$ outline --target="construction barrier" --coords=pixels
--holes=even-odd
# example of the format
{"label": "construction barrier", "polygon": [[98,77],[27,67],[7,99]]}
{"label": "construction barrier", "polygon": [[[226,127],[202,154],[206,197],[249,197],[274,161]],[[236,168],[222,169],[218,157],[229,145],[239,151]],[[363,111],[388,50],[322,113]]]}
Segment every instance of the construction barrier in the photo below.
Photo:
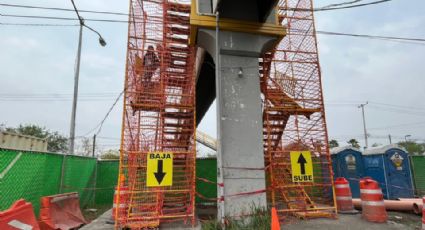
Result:
{"label": "construction barrier", "polygon": [[28,202],[27,203],[24,199],[20,199],[13,204],[9,209],[0,213],[0,229],[3,230],[38,230],[40,229],[37,223],[33,210],[32,204]]}
{"label": "construction barrier", "polygon": [[422,230],[425,230],[425,195],[423,198],[422,214]]}
{"label": "construction barrier", "polygon": [[[116,221],[117,216],[119,216],[122,218],[123,218],[127,217],[128,203],[127,205],[128,197],[128,188],[126,187],[122,187],[119,189],[118,190],[118,185],[115,189],[113,204],[112,213],[113,220]],[[125,220],[122,220],[122,222],[125,222]],[[119,201],[119,205],[118,203]]]}
{"label": "construction barrier", "polygon": [[335,180],[335,190],[337,205],[338,210],[340,213],[349,212],[353,211],[354,209],[352,200],[352,196],[349,182],[344,178],[340,177]]}
{"label": "construction barrier", "polygon": [[362,206],[362,217],[367,220],[371,222],[383,223],[386,222],[388,218],[384,201],[382,191],[378,183],[374,180],[370,178],[365,178],[360,180],[360,194]]}
{"label": "construction barrier", "polygon": [[130,197],[128,196],[130,195],[129,190],[127,186],[124,186],[125,177],[122,175],[120,178],[120,182],[119,186],[116,186],[115,189],[113,204],[112,215],[113,220],[116,221],[118,217],[122,218],[118,220],[119,222],[124,223],[126,222],[128,210],[128,202]]}
{"label": "construction barrier", "polygon": [[274,206],[271,211],[271,230],[280,230],[280,226],[279,219],[276,208]]}
{"label": "construction barrier", "polygon": [[39,222],[41,230],[67,230],[82,226],[87,223],[81,212],[80,208],[80,204],[79,197],[78,193],[68,193],[64,194],[60,194],[51,196],[41,197],[40,222]]}

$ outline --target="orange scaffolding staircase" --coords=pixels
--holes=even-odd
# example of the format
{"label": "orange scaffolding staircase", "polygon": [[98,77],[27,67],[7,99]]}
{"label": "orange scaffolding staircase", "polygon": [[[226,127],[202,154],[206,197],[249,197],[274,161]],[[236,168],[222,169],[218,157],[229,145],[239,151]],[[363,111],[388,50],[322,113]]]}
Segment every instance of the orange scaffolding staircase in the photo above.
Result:
{"label": "orange scaffolding staircase", "polygon": [[[127,214],[117,217],[116,228],[128,227],[133,229],[156,228],[162,222],[181,221],[194,223],[195,173],[196,142],[195,137],[195,95],[194,58],[195,48],[188,45],[189,33],[189,22],[190,6],[187,1],[141,1],[133,0],[130,4],[130,15],[125,92],[122,137],[120,165],[120,174],[125,177],[124,186],[129,188],[129,199],[124,201],[118,201],[118,205],[123,204],[128,206]],[[173,153],[173,169],[172,186],[165,186],[151,187],[147,186],[147,157],[149,153]]]}
{"label": "orange scaffolding staircase", "polygon": [[[260,60],[260,74],[261,90],[264,97],[263,102],[263,128],[265,161],[267,165],[270,188],[268,193],[269,199],[277,210],[282,220],[288,220],[292,217],[305,218],[332,217],[336,215],[335,203],[332,194],[333,183],[328,145],[324,111],[316,38],[311,0],[280,0],[278,6],[279,22],[286,28],[288,33],[272,51],[264,55]],[[290,151],[311,151],[315,168],[314,182],[300,183],[293,182],[290,155]]]}
{"label": "orange scaffolding staircase", "polygon": [[[156,228],[161,222],[177,221],[194,222],[196,136],[195,105],[195,84],[194,67],[196,49],[188,45],[190,29],[190,0],[130,0],[130,8],[124,106],[119,178],[125,178],[121,185],[129,191],[128,200],[117,201],[119,205],[123,204],[128,208],[127,212],[117,214],[116,228],[128,227],[133,229]],[[272,52],[267,53],[260,59],[261,91],[263,95],[263,120],[264,154],[269,182],[268,196],[282,219],[287,220],[291,217],[306,218],[335,216],[336,210],[333,194],[333,183],[323,101],[312,0],[280,0],[278,4],[278,20],[289,31]],[[146,183],[147,173],[147,155],[159,152],[172,152],[173,156],[173,186],[148,187]],[[290,151],[311,151],[315,182],[297,183],[293,182],[290,161]],[[120,186],[116,189],[120,192]]]}

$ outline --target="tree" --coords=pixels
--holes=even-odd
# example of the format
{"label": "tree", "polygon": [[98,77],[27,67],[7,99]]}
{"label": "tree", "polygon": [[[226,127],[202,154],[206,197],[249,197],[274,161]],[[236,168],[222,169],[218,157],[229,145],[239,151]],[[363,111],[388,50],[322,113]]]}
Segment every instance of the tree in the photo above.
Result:
{"label": "tree", "polygon": [[334,140],[330,140],[329,143],[329,147],[332,148],[339,147],[339,145],[338,141],[333,139]]}
{"label": "tree", "polygon": [[20,124],[17,128],[9,127],[8,126],[5,130],[8,132],[24,135],[31,136],[39,138],[46,139],[48,144],[47,149],[50,152],[60,152],[64,153],[68,151],[68,139],[57,132],[53,132],[43,127],[37,125],[31,124]]}
{"label": "tree", "polygon": [[108,150],[101,154],[100,158],[104,160],[115,160],[120,158],[120,155],[119,150],[115,150],[109,149],[111,150]]}
{"label": "tree", "polygon": [[405,148],[409,154],[421,154],[425,152],[425,143],[417,143],[414,141],[403,141],[398,143],[401,147]]}
{"label": "tree", "polygon": [[351,139],[346,143],[350,144],[353,148],[355,148],[359,149],[360,147],[359,142],[355,139]]}

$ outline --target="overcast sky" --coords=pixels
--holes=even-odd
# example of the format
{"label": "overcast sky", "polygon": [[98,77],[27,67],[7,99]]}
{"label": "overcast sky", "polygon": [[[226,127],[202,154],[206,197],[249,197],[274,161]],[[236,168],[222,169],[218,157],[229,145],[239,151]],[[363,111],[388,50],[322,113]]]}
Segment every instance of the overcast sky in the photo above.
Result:
{"label": "overcast sky", "polygon": [[[342,146],[349,138],[357,138],[363,146],[363,130],[361,112],[357,105],[370,101],[365,110],[367,127],[370,138],[370,145],[374,143],[389,144],[387,135],[392,134],[394,142],[404,140],[405,135],[411,135],[410,139],[425,141],[425,44],[411,44],[381,40],[325,35],[318,35],[319,50],[328,129],[330,138],[338,140]],[[78,39],[78,26],[60,26],[54,27],[34,26],[0,25],[0,123],[13,127],[23,123],[35,123],[68,136],[69,130],[75,58]],[[108,43],[106,47],[102,47],[98,44],[97,35],[84,29],[80,81],[80,97],[77,114],[77,136],[84,135],[98,124],[103,118],[123,87],[127,34],[127,25],[123,23],[87,22],[87,24],[99,31]],[[394,0],[389,2],[377,5],[345,10],[317,12],[316,17],[317,30],[326,31],[389,36],[425,38],[425,0]],[[117,148],[121,131],[122,101],[121,99],[105,123],[100,135],[99,144],[102,149]],[[75,1],[79,9],[103,11],[128,12],[128,1],[105,0]],[[52,11],[29,9],[19,9],[0,6],[0,13],[6,14],[76,17],[72,12]],[[1,3],[71,8],[71,3],[67,0],[14,0]],[[41,23],[76,24],[76,22],[7,17],[0,16],[0,23]],[[216,136],[215,107],[211,108],[199,128],[212,136]],[[85,18],[119,19],[126,20],[124,16],[101,15],[82,13]],[[343,0],[315,0],[316,8]]]}

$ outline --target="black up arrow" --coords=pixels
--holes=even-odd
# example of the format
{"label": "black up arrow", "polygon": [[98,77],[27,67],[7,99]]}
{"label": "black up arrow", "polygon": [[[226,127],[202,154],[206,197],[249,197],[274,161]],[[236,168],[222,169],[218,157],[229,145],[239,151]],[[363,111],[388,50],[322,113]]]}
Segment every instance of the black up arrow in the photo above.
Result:
{"label": "black up arrow", "polygon": [[158,182],[158,184],[161,184],[166,174],[166,173],[163,172],[163,160],[158,160],[158,163],[157,172],[155,173],[154,174]]}
{"label": "black up arrow", "polygon": [[301,174],[305,175],[306,174],[305,169],[305,165],[307,162],[303,155],[304,154],[300,154],[300,155],[297,162],[298,163],[300,164],[301,172]]}

